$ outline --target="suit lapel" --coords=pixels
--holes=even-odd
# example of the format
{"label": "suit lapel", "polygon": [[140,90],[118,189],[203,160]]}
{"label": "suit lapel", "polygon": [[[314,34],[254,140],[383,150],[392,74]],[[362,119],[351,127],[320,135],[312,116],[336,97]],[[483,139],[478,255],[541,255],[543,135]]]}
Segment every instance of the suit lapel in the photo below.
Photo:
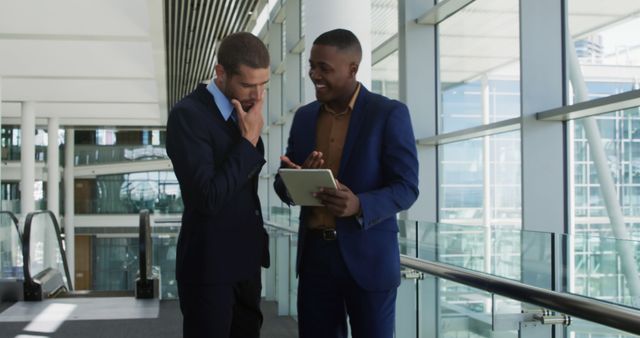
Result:
{"label": "suit lapel", "polygon": [[358,138],[358,135],[365,118],[368,92],[364,86],[361,86],[360,92],[354,106],[354,110],[352,111],[346,138],[340,162],[340,167],[338,175],[338,178],[342,178],[349,159],[349,157]]}

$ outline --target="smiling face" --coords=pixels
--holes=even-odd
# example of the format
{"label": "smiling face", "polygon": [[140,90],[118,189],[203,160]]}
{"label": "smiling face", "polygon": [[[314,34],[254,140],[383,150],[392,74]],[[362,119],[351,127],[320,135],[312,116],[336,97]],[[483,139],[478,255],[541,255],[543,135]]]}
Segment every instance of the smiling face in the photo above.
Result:
{"label": "smiling face", "polygon": [[227,98],[238,100],[246,112],[257,102],[262,99],[265,91],[265,87],[269,80],[270,73],[269,68],[252,68],[243,64],[239,65],[237,74],[227,73],[222,65],[218,64],[215,66],[216,76],[216,84],[220,90],[224,93]]}
{"label": "smiling face", "polygon": [[309,76],[314,85],[317,99],[333,108],[338,107],[342,108],[347,105],[357,85],[356,75],[359,62],[358,55],[348,50],[341,51],[337,47],[328,45],[314,44],[311,50],[309,62]]}

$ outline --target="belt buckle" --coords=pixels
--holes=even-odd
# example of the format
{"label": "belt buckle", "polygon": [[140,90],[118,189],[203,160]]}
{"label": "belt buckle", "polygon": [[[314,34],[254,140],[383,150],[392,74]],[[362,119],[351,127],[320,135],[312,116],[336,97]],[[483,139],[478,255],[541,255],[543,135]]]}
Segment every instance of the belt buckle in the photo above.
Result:
{"label": "belt buckle", "polygon": [[326,229],[322,231],[322,236],[323,240],[329,241],[333,241],[337,239],[337,234],[336,230],[332,229]]}

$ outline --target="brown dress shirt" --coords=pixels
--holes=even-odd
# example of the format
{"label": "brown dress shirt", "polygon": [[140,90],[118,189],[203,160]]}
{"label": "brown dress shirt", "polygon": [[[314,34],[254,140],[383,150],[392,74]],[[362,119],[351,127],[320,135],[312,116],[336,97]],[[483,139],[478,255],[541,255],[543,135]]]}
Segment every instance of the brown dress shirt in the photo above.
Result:
{"label": "brown dress shirt", "polygon": [[[360,90],[360,84],[358,83],[357,87],[350,101],[346,110],[342,112],[335,112],[324,103],[321,107],[318,117],[316,135],[316,150],[322,152],[324,161],[323,167],[331,170],[334,177],[337,177],[340,167],[340,163],[352,112],[358,95]],[[330,213],[326,207],[311,207],[309,219],[309,228],[316,229],[335,229],[335,217]]]}

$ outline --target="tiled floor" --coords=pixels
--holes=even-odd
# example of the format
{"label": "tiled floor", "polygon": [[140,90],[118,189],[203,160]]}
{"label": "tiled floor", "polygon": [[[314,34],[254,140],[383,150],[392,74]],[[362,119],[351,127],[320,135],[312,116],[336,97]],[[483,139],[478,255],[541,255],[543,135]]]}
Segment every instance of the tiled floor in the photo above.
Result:
{"label": "tiled floor", "polygon": [[[138,301],[133,298],[73,298],[69,299],[50,300],[43,302],[19,302],[9,306],[3,303],[0,309],[0,338],[48,338],[76,337],[99,338],[126,337],[136,338],[149,337],[160,338],[181,336],[182,326],[178,301],[164,301],[152,300]],[[262,302],[264,321],[261,337],[266,338],[282,338],[297,337],[297,323],[290,317],[277,316],[277,305],[273,302]],[[48,316],[41,316],[46,312]]]}

